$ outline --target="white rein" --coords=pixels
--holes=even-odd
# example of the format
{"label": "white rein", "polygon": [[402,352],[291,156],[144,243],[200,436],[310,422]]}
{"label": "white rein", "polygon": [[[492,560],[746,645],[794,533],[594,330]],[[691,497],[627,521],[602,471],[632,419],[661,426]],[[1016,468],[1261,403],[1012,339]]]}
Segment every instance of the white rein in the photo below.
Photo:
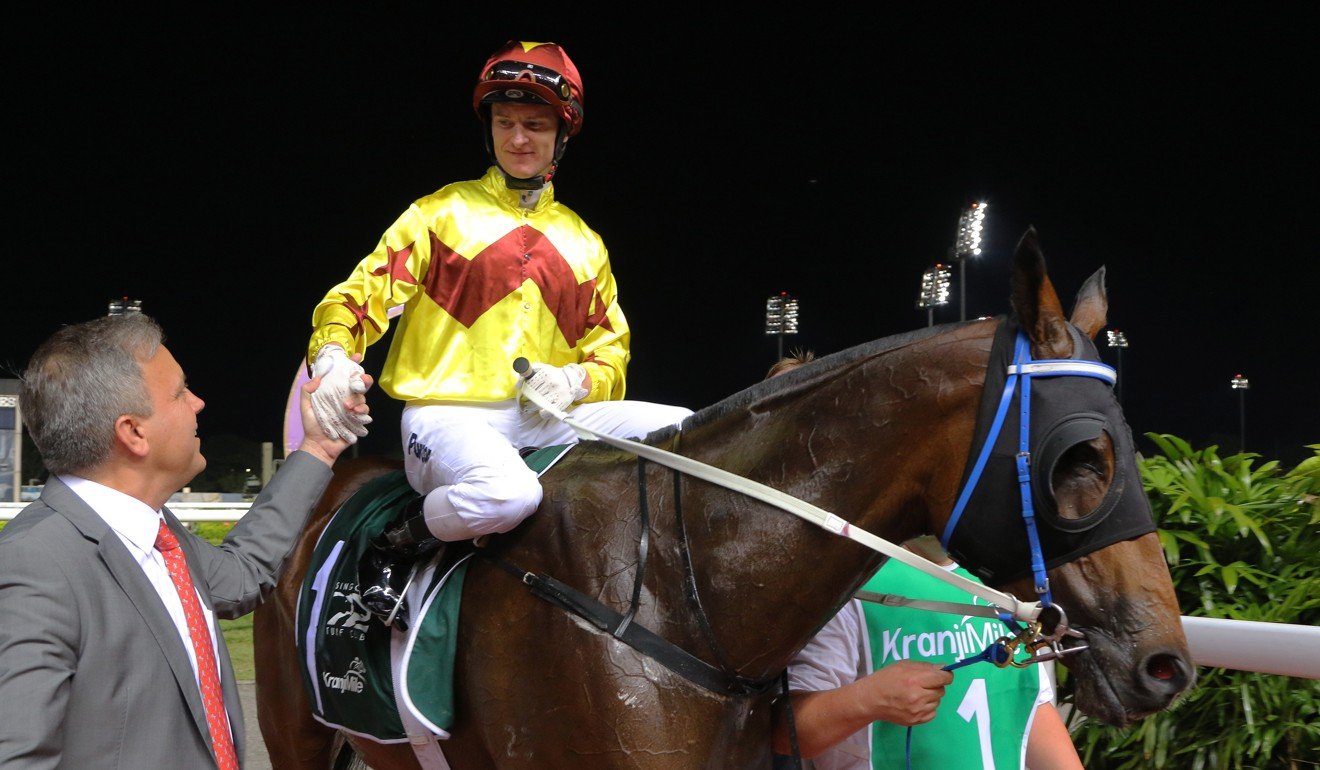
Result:
{"label": "white rein", "polygon": [[1009,613],[1020,622],[1033,623],[1038,619],[1042,608],[1040,602],[1021,602],[1011,595],[953,573],[902,547],[852,525],[841,517],[773,488],[690,458],[634,441],[598,433],[578,423],[567,413],[554,407],[545,397],[530,388],[521,388],[522,395],[553,417],[572,428],[581,439],[599,441],[689,475],[746,495],[790,513],[834,534],[847,538],[974,595]]}

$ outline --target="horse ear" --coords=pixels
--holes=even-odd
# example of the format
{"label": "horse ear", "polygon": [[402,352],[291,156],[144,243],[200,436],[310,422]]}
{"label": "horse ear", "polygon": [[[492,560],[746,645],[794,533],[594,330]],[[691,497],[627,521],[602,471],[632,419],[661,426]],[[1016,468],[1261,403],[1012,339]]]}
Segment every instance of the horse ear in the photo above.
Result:
{"label": "horse ear", "polygon": [[1072,342],[1060,301],[1046,273],[1045,261],[1039,246],[1034,226],[1029,226],[1015,249],[1012,279],[1012,305],[1019,321],[1033,343],[1033,356],[1037,358],[1069,358],[1072,352]]}
{"label": "horse ear", "polygon": [[1071,319],[1071,323],[1093,340],[1101,329],[1107,324],[1107,295],[1104,281],[1106,268],[1102,267],[1086,280],[1077,295]]}

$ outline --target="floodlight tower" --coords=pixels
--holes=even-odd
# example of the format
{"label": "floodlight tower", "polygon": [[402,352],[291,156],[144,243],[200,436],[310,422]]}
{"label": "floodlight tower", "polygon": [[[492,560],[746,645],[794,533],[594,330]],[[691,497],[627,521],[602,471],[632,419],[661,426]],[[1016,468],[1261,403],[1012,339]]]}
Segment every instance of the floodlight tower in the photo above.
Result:
{"label": "floodlight tower", "polygon": [[1115,387],[1115,395],[1122,406],[1122,388],[1123,384],[1122,363],[1122,351],[1130,346],[1124,332],[1118,329],[1107,330],[1108,347],[1115,349],[1116,359],[1116,369],[1117,377]]}
{"label": "floodlight tower", "polygon": [[108,310],[107,315],[112,316],[123,315],[142,312],[142,301],[124,296],[118,299],[113,299],[108,302]]}
{"label": "floodlight tower", "polygon": [[921,284],[921,290],[917,303],[917,307],[927,309],[928,327],[933,325],[933,316],[934,308],[948,303],[950,276],[950,268],[946,265],[938,263],[923,273]]}
{"label": "floodlight tower", "polygon": [[983,201],[973,202],[960,216],[951,258],[959,264],[960,310],[959,321],[966,320],[965,301],[965,267],[967,258],[981,254],[980,246],[987,204]]}
{"label": "floodlight tower", "polygon": [[1230,381],[1231,389],[1239,391],[1239,405],[1240,441],[1239,452],[1245,452],[1245,400],[1246,392],[1250,386],[1249,379],[1239,373],[1234,376]]}
{"label": "floodlight tower", "polygon": [[784,291],[768,298],[766,302],[766,313],[765,334],[778,336],[778,360],[783,358],[783,338],[785,334],[796,334],[798,330],[798,300]]}

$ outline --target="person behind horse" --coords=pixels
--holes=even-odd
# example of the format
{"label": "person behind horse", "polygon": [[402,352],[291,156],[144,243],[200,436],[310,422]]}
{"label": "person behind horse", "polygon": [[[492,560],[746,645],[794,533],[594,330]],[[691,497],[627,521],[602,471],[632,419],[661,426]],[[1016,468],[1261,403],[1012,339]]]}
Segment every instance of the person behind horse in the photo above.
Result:
{"label": "person behind horse", "polygon": [[[63,327],[38,347],[21,378],[20,401],[26,426],[51,474],[38,500],[25,507],[0,534],[0,768],[237,768],[244,751],[245,731],[237,685],[217,619],[246,615],[270,594],[313,508],[332,477],[330,467],[350,442],[321,434],[307,395],[321,384],[316,378],[303,387],[304,438],[218,547],[187,531],[166,505],[168,498],[206,468],[196,430],[204,402],[190,389],[155,320],[133,312]],[[368,410],[362,395],[349,395],[345,412],[365,418]]]}
{"label": "person behind horse", "polygon": [[[366,434],[366,423],[336,408],[343,393],[361,391],[361,367],[348,360],[386,333],[391,308],[404,308],[379,380],[386,393],[405,402],[401,429],[407,479],[424,499],[379,538],[362,566],[362,600],[375,614],[388,621],[396,610],[407,620],[402,594],[409,562],[441,541],[460,541],[510,530],[538,508],[542,494],[538,478],[521,460],[519,448],[576,442],[572,429],[519,401],[520,389],[531,388],[593,430],[618,437],[641,437],[657,429],[678,424],[693,412],[681,407],[623,399],[631,336],[602,239],[558,198],[552,181],[568,141],[582,128],[584,90],[579,72],[560,45],[511,40],[492,54],[482,67],[471,99],[493,164],[480,179],[453,183],[414,202],[385,232],[376,248],[315,307],[308,357],[314,371],[334,385],[320,411],[325,428],[351,439]],[[520,356],[534,363],[522,378],[512,368]]]}
{"label": "person behind horse", "polygon": [[[853,599],[809,642],[790,665],[789,683],[802,755],[816,754],[816,770],[863,770],[910,767],[1023,768],[1034,770],[1080,770],[1082,764],[1053,700],[1054,692],[1045,670],[1039,665],[1000,668],[989,662],[977,662],[949,673],[941,668],[982,650],[930,650],[922,640],[982,638],[982,633],[967,630],[981,621],[993,628],[999,621],[966,617],[920,609],[893,607]],[[920,722],[890,718],[878,703],[872,707],[850,690],[900,665],[929,665],[952,677],[935,711]],[[865,590],[971,604],[972,595],[891,559],[864,585]],[[925,536],[904,543],[905,548],[969,579],[977,579],[947,558],[935,537]],[[788,752],[787,742],[776,737],[776,751]],[[833,721],[840,712],[854,717]]]}
{"label": "person behind horse", "polygon": [[[1023,750],[1033,770],[1073,770],[1083,767],[1053,701],[1053,688],[1040,667],[1002,669],[985,662],[960,671],[961,682],[942,667],[953,659],[913,654],[888,658],[884,642],[887,637],[919,638],[924,632],[933,638],[968,619],[924,610],[895,608],[852,598],[799,653],[789,667],[791,714],[801,756],[812,758],[816,770],[864,770],[911,767],[1006,767],[1005,763],[983,765],[978,719],[989,719],[991,743],[1017,760],[1012,766],[1022,767]],[[897,561],[888,560],[864,587],[875,593],[946,591],[945,600],[972,603],[973,596]],[[903,544],[905,548],[951,570],[957,567],[933,537],[918,537]],[[793,751],[786,705],[778,703],[774,740],[778,765],[789,766],[785,759]],[[812,352],[797,351],[772,365],[767,378],[792,370],[814,359]],[[981,679],[982,701],[973,703],[967,696],[972,679]],[[994,712],[979,711],[969,720],[959,710],[969,703]],[[917,725],[910,754],[907,745],[908,729]],[[972,574],[960,569],[961,576],[977,581]],[[960,697],[944,702],[950,692]]]}

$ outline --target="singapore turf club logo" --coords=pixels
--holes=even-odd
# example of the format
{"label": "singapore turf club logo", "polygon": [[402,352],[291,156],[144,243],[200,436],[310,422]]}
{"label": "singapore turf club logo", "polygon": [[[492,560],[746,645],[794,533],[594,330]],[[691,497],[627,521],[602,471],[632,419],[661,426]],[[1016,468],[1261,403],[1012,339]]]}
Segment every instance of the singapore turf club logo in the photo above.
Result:
{"label": "singapore turf club logo", "polygon": [[367,632],[371,615],[362,603],[357,584],[343,581],[336,583],[331,601],[338,605],[326,621],[324,631],[325,636],[330,637],[347,635],[361,640]]}
{"label": "singapore turf club logo", "polygon": [[346,672],[339,677],[328,672],[322,672],[323,684],[325,688],[343,693],[353,693],[358,694],[363,692],[365,688],[365,666],[361,658],[354,658]]}

